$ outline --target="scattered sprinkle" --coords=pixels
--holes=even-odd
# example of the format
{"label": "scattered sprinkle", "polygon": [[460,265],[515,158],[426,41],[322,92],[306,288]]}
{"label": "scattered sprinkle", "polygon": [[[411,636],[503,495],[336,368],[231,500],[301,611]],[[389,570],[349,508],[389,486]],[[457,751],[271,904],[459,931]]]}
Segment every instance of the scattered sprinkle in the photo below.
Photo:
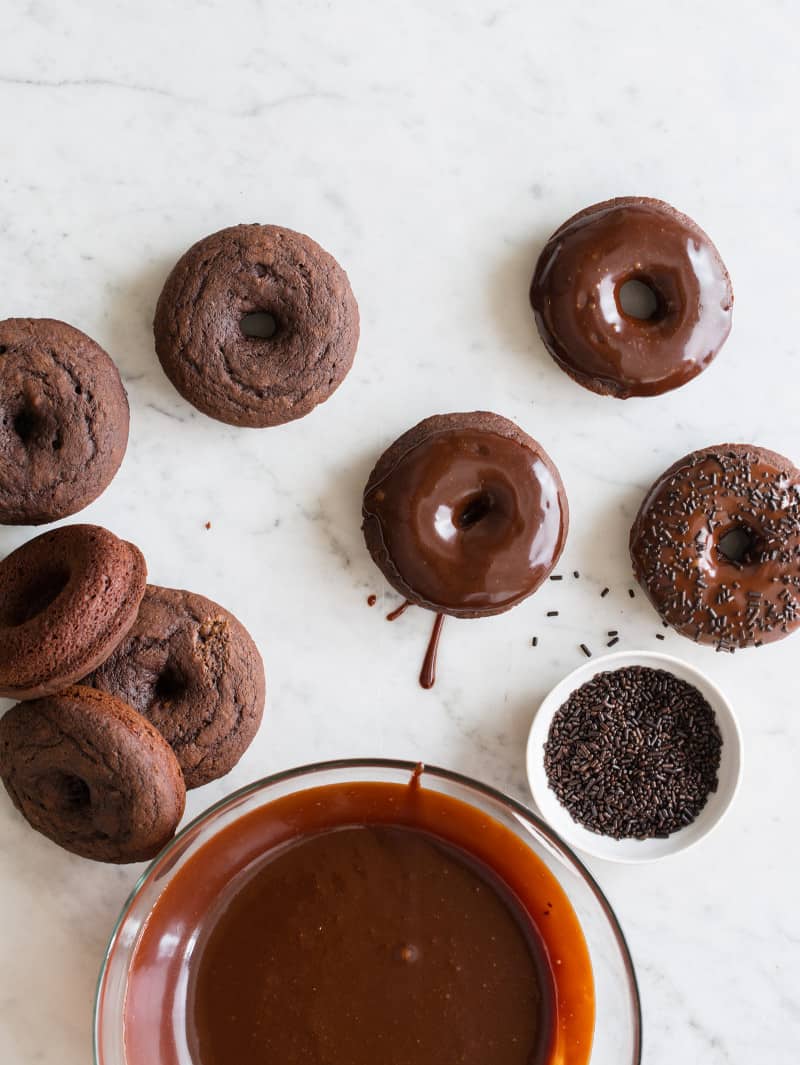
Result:
{"label": "scattered sprinkle", "polygon": [[618,630],[608,630],[607,634],[610,638],[611,637],[619,635]]}
{"label": "scattered sprinkle", "polygon": [[605,587],[601,592],[600,594],[601,598],[605,597],[609,592],[611,590],[607,587]]}
{"label": "scattered sprinkle", "polygon": [[553,611],[548,611],[546,614],[547,617],[555,617],[559,615],[559,611],[555,610],[551,610]]}
{"label": "scattered sprinkle", "polygon": [[580,648],[586,657],[592,657],[592,653],[586,645],[582,643],[580,646]]}
{"label": "scattered sprinkle", "polygon": [[563,580],[563,576],[559,574],[554,574],[550,575],[549,580],[554,581],[559,581]]}
{"label": "scattered sprinkle", "polygon": [[533,636],[531,642],[532,647],[537,647],[538,645],[538,636]]}
{"label": "scattered sprinkle", "polygon": [[204,525],[205,530],[210,530],[212,526],[211,521],[206,521]]}
{"label": "scattered sprinkle", "polygon": [[371,607],[375,605],[377,601],[377,595],[371,593],[367,598],[367,604]]}
{"label": "scattered sprinkle", "polygon": [[580,573],[578,570],[574,570],[576,571],[573,571],[573,575],[574,579],[579,579],[580,577]]}
{"label": "scattered sprinkle", "polygon": [[663,641],[665,640],[665,636],[661,633],[657,633],[656,635],[656,639]]}
{"label": "scattered sprinkle", "polygon": [[635,591],[631,588],[629,588],[628,591],[629,596],[631,599],[635,598]]}
{"label": "scattered sprinkle", "polygon": [[612,647],[616,645],[619,641],[619,638],[617,635],[607,642],[606,646],[608,647]]}

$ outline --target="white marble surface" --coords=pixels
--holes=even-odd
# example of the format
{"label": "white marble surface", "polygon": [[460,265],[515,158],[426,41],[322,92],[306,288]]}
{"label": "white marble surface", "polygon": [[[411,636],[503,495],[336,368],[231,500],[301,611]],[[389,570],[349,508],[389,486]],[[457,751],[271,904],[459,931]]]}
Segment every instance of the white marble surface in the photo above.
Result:
{"label": "white marble surface", "polygon": [[[233,0],[73,2],[5,0],[0,15],[2,315],[47,315],[72,321],[104,345],[121,367],[132,405],[132,440],[122,470],[106,494],[80,516],[139,542],[155,582],[203,591],[240,614],[262,647],[268,674],[268,708],[259,738],[230,778],[190,795],[190,814],[258,775],[314,759],[372,754],[438,761],[525,798],[524,740],[536,702],[580,657],[581,640],[599,650],[606,628],[620,628],[624,646],[660,647],[699,664],[734,696],[744,734],[746,770],[738,807],[714,836],[690,852],[653,867],[623,868],[591,863],[628,932],[643,989],[647,1065],[794,1064],[800,1055],[799,789],[800,737],[800,638],[729,659],[672,636],[656,645],[657,619],[641,598],[628,599],[627,528],[645,488],[669,462],[698,444],[753,440],[800,459],[797,268],[798,208],[796,5],[778,0],[751,5],[679,0],[667,6],[502,0],[476,3]],[[373,459],[390,440],[427,413],[479,407],[495,408],[540,438],[563,470],[574,522],[561,572],[582,571],[498,619],[446,624],[437,687],[427,694],[415,682],[431,618],[414,611],[390,627],[381,615],[395,603],[365,552],[359,530],[360,490]],[[171,388],[154,357],[149,321],[168,268],[191,241],[224,225],[254,220],[280,223],[309,232],[346,265],[362,309],[362,339],[353,372],[333,400],[301,422],[271,431],[235,430],[198,415]],[[663,197],[696,218],[711,234],[731,270],[736,296],[733,334],[716,364],[690,386],[662,398],[622,403],[585,393],[555,368],[537,338],[527,303],[528,278],[544,237],[568,214],[589,203],[626,192]],[[139,869],[96,866],[70,856],[30,831],[4,800],[0,804],[0,1060],[11,1065],[86,1065],[93,987],[107,934]],[[29,538],[32,529],[0,529],[3,553]]]}

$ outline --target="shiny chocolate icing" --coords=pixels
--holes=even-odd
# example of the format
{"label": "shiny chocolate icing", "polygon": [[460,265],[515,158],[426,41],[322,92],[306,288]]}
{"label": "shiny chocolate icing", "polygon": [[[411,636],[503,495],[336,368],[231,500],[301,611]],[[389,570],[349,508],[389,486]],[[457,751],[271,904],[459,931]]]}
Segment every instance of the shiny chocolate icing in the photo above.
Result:
{"label": "shiny chocolate icing", "polygon": [[[621,398],[655,395],[680,387],[704,370],[716,355],[730,332],[733,298],[728,272],[710,239],[692,220],[659,200],[627,196],[588,207],[564,223],[549,239],[538,260],[529,295],[540,334],[553,359],[576,381],[592,391]],[[648,318],[637,318],[624,310],[619,293],[628,281],[638,281],[651,290],[655,306]]]}
{"label": "shiny chocolate icing", "polygon": [[553,1043],[553,986],[534,923],[492,870],[439,840],[409,828],[384,825],[350,825],[302,840],[262,863],[231,898],[206,942],[200,945],[194,989],[191,1040],[203,1065],[388,1065],[437,1065],[455,1061],[470,1065],[545,1065]]}
{"label": "shiny chocolate icing", "polygon": [[383,454],[368,480],[363,503],[363,531],[370,551],[391,584],[411,602],[443,614],[465,617],[491,615],[507,610],[535,591],[553,568],[564,546],[568,524],[567,501],[559,473],[543,449],[509,420],[484,412],[438,416],[424,421],[403,436]]}
{"label": "shiny chocolate icing", "polygon": [[727,651],[779,640],[800,626],[800,471],[785,457],[755,446],[726,444],[699,450],[674,463],[656,482],[645,497],[631,531],[630,550],[636,577],[663,618],[685,636]]}

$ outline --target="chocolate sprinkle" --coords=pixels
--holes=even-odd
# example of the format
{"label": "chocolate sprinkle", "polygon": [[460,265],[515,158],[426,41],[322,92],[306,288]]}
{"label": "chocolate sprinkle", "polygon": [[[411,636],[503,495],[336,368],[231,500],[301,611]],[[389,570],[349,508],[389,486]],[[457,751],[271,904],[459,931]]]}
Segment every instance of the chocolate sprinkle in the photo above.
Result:
{"label": "chocolate sprinkle", "polygon": [[580,648],[586,657],[592,657],[592,653],[586,645],[582,643],[580,646]]}
{"label": "chocolate sprinkle", "polygon": [[611,590],[607,587],[605,587],[601,592],[600,594],[601,598],[606,596],[609,592]]}
{"label": "chocolate sprinkle", "polygon": [[722,740],[712,708],[697,689],[668,672],[641,667],[628,667],[600,674],[576,690],[555,713],[544,749],[544,763],[549,785],[571,816],[590,831],[615,838],[664,838],[692,823],[707,803],[709,795],[717,789]]}
{"label": "chocolate sprinkle", "polygon": [[559,611],[553,610],[552,611],[548,611],[546,614],[547,617],[555,617],[559,615]]}

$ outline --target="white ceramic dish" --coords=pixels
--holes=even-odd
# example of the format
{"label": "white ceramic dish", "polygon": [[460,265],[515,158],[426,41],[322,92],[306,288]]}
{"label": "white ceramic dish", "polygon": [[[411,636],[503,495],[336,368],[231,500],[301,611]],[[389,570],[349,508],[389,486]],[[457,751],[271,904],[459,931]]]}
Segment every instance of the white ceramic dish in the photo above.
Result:
{"label": "white ceramic dish", "polygon": [[[686,849],[705,837],[721,820],[733,801],[738,788],[741,772],[741,738],[738,725],[730,703],[717,686],[700,670],[670,655],[643,651],[635,652],[622,651],[590,661],[569,674],[552,689],[542,702],[533,720],[527,747],[527,775],[534,802],[540,814],[566,842],[588,854],[608,860],[627,863],[650,862]],[[600,673],[629,666],[639,666],[666,670],[696,687],[708,701],[714,711],[723,742],[717,788],[693,823],[664,839],[638,840],[617,840],[589,831],[574,820],[549,788],[544,766],[544,747],[554,714],[574,691]]]}

